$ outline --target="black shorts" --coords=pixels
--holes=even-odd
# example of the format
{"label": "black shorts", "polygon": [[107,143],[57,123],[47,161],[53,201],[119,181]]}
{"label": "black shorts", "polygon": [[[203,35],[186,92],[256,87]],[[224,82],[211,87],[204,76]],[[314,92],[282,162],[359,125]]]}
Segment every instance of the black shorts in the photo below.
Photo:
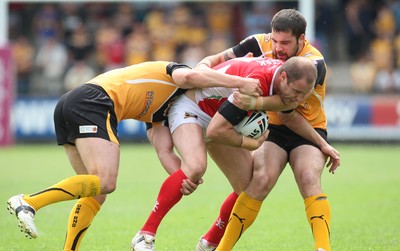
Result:
{"label": "black shorts", "polygon": [[102,138],[113,142],[119,144],[117,129],[118,122],[114,110],[114,104],[106,92],[99,86],[92,84],[83,84],[83,85],[63,95],[58,102],[55,108],[54,115],[54,119],[55,131],[58,145],[69,144],[74,145],[75,140],[78,138],[85,138],[89,137]]}
{"label": "black shorts", "polygon": [[[270,130],[267,140],[276,144],[286,151],[289,156],[291,151],[295,148],[301,145],[311,145],[319,148],[317,145],[305,139],[292,131],[288,127],[281,125],[270,125],[268,126],[269,132]],[[319,128],[315,128],[316,132],[319,134],[328,142],[327,137],[327,131]]]}
{"label": "black shorts", "polygon": [[[158,123],[162,126],[170,127],[169,126],[168,118],[166,118],[166,119],[160,122],[156,122]],[[146,131],[152,128],[153,127],[153,123],[147,122],[145,122],[146,130]]]}

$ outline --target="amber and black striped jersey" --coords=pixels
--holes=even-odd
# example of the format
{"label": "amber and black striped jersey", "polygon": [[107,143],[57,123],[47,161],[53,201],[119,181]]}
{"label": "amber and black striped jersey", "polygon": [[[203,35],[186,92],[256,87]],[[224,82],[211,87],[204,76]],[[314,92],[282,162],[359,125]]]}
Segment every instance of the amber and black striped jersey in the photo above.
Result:
{"label": "amber and black striped jersey", "polygon": [[[318,74],[313,93],[308,99],[299,105],[300,106],[295,109],[306,118],[314,128],[326,129],[327,123],[326,115],[324,109],[323,102],[325,97],[326,87],[326,80],[327,70],[324,58],[321,53],[306,40],[303,50],[296,56],[304,56],[314,61],[317,68]],[[247,55],[250,51],[256,57],[262,56],[269,58],[273,58],[272,47],[271,33],[266,34],[266,33],[249,36],[232,49],[237,57],[241,57]],[[269,124],[282,125],[283,123],[278,117],[276,112],[268,112],[269,120]]]}
{"label": "amber and black striped jersey", "polygon": [[147,62],[109,71],[98,76],[87,82],[99,85],[105,90],[114,103],[114,107],[118,122],[125,119],[133,119],[145,122],[159,122],[165,120],[165,112],[172,100],[187,90],[180,88],[175,84],[167,67],[172,62],[159,61]]}

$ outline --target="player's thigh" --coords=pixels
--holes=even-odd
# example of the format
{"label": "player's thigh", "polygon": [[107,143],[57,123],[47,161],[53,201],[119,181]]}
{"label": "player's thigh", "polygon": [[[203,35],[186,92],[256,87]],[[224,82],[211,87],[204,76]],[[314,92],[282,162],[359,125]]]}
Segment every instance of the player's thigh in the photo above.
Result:
{"label": "player's thigh", "polygon": [[88,174],[88,172],[86,168],[76,147],[72,145],[68,144],[64,144],[63,146],[70,163],[74,170],[77,174]]}
{"label": "player's thigh", "polygon": [[250,181],[253,172],[252,168],[253,160],[251,154],[248,150],[242,148],[234,147],[229,146],[215,143],[209,143],[207,148],[210,156],[227,178],[235,191],[235,192],[239,193],[245,189]]}
{"label": "player's thigh", "polygon": [[[203,137],[203,130],[200,125],[193,123],[186,123],[188,124],[183,124],[176,128],[173,133],[172,136],[175,147],[181,158],[182,162],[181,167],[184,173],[188,176],[192,178],[201,178],[205,171],[207,163],[206,146]],[[191,177],[193,175],[196,177]]]}
{"label": "player's thigh", "polygon": [[259,148],[253,152],[254,168],[253,175],[256,175],[261,178],[267,176],[271,179],[277,179],[285,167],[286,165],[288,156],[286,151],[274,143],[269,141],[265,141]]}
{"label": "player's thigh", "polygon": [[88,173],[99,176],[101,180],[104,180],[108,182],[115,182],[117,176],[119,164],[120,153],[120,149],[119,145],[107,140],[100,138],[78,138],[75,143],[78,151],[81,157],[83,163],[86,167]]}
{"label": "player's thigh", "polygon": [[321,186],[320,181],[322,172],[324,168],[326,160],[326,156],[316,147],[309,145],[301,145],[292,150],[290,157],[290,164],[301,193],[303,197],[307,197],[321,192]]}
{"label": "player's thigh", "polygon": [[287,152],[273,142],[265,141],[262,146],[253,152],[254,165],[253,168],[253,175],[250,183],[246,190],[249,195],[259,200],[264,200],[269,193],[275,185],[279,177],[286,165],[287,161]]}

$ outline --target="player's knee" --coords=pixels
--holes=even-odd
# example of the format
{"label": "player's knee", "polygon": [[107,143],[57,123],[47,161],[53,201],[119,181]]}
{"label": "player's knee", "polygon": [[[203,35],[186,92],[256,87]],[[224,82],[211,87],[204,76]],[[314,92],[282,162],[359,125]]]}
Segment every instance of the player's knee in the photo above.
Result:
{"label": "player's knee", "polygon": [[274,186],[276,182],[276,181],[274,178],[264,174],[265,175],[254,175],[253,178],[253,183],[255,186],[257,190],[258,198],[261,199],[265,198],[267,196]]}
{"label": "player's knee", "polygon": [[101,182],[101,190],[102,194],[109,194],[115,191],[116,187],[116,181],[106,180],[105,182]]}
{"label": "player's knee", "polygon": [[204,174],[206,170],[206,165],[207,165],[206,161],[194,161],[190,163],[186,163],[186,164],[182,166],[182,168],[184,172],[188,177],[190,179],[193,181],[198,181]]}
{"label": "player's knee", "polygon": [[307,170],[309,169],[305,170],[300,173],[300,177],[298,177],[299,182],[302,187],[314,186],[315,184],[319,184],[320,180],[320,175],[313,171],[314,170]]}

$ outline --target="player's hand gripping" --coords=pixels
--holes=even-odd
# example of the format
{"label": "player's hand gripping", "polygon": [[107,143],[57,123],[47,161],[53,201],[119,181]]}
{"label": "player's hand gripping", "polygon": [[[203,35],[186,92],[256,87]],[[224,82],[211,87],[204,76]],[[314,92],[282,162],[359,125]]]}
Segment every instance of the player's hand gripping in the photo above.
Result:
{"label": "player's hand gripping", "polygon": [[203,183],[203,179],[201,179],[197,182],[194,182],[189,179],[186,179],[182,181],[182,186],[181,190],[180,190],[183,195],[189,195],[195,191],[199,185]]}
{"label": "player's hand gripping", "polygon": [[328,144],[327,144],[322,147],[321,146],[321,151],[326,155],[328,156],[326,167],[329,167],[329,172],[333,174],[334,174],[336,169],[340,166],[340,153],[334,148]]}
{"label": "player's hand gripping", "polygon": [[258,96],[253,95],[249,95],[244,93],[239,89],[239,91],[234,91],[233,95],[234,101],[233,99],[233,104],[237,106],[239,108],[243,110],[260,110],[263,104],[262,103],[262,98]]}
{"label": "player's hand gripping", "polygon": [[241,93],[255,97],[258,97],[262,95],[261,85],[258,79],[248,78],[243,78],[242,84],[241,85],[238,89]]}

